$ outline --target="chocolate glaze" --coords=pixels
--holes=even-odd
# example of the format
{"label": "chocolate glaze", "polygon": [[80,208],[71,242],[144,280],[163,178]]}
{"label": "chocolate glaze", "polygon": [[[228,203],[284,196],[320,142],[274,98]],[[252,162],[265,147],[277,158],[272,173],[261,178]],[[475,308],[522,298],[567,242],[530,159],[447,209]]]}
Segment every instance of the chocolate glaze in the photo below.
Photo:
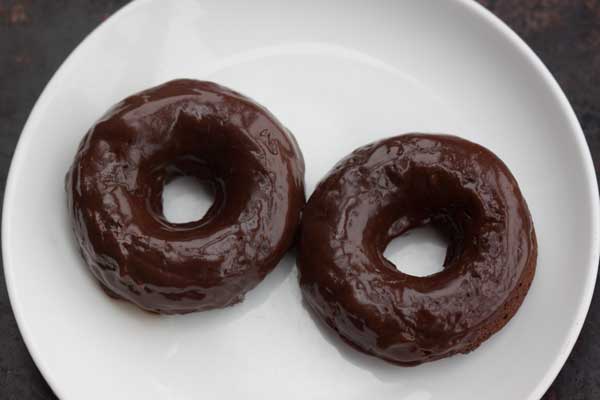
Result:
{"label": "chocolate glaze", "polygon": [[[516,312],[527,292],[535,271],[537,244],[531,216],[515,180],[503,162],[487,149],[454,136],[411,134],[389,138],[360,148],[337,164],[319,185],[306,206],[301,225],[298,262],[301,286],[305,300],[320,319],[332,328],[347,342],[361,351],[401,365],[413,365],[471,351],[505,325]],[[390,240],[411,229],[429,223],[448,236],[449,244],[443,271],[426,277],[415,277],[400,272],[382,254]]]}
{"label": "chocolate glaze", "polygon": [[[188,80],[176,80],[134,95],[116,105],[92,127],[82,141],[66,179],[68,204],[76,237],[83,256],[91,271],[110,295],[128,300],[148,311],[163,313],[182,313],[228,306],[241,301],[245,293],[257,285],[276,265],[293,241],[304,200],[304,165],[301,153],[292,135],[265,109],[243,95],[213,83]],[[162,212],[162,190],[167,181],[181,175],[191,175],[211,185],[215,191],[215,202],[201,220],[180,224],[167,221]]]}

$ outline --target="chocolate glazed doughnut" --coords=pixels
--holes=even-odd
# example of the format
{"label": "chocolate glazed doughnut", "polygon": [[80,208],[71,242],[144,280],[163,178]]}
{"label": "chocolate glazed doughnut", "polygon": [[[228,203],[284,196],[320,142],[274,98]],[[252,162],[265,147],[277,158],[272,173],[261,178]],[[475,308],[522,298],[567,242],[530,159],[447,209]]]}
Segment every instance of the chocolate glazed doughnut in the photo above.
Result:
{"label": "chocolate glazed doughnut", "polygon": [[[292,135],[265,109],[243,95],[213,83],[188,80],[176,80],[132,96],[116,105],[92,127],[81,143],[66,179],[66,190],[73,227],[82,255],[92,273],[110,295],[128,300],[145,310],[161,313],[183,313],[229,306],[238,302],[274,268],[293,241],[304,202],[304,165],[301,153]],[[180,224],[166,221],[162,209],[162,190],[169,180],[182,175],[190,175],[214,187],[215,202],[201,220]]]}
{"label": "chocolate glazed doughnut", "polygon": [[[516,181],[502,161],[484,147],[452,136],[411,134],[394,137],[362,147],[340,162],[319,185],[307,204],[301,225],[298,262],[303,296],[316,315],[356,349],[400,365],[414,365],[472,351],[506,324],[520,306],[534,276],[537,253],[536,237],[531,217]],[[429,223],[448,237],[449,244],[443,270],[430,276],[416,277],[399,272],[382,254],[390,240],[411,229]]]}

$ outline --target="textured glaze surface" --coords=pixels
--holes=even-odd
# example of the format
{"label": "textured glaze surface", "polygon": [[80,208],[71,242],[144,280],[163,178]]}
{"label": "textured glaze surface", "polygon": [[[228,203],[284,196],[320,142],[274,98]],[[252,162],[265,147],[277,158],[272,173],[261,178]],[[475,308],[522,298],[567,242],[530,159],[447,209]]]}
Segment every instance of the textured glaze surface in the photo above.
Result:
{"label": "textured glaze surface", "polygon": [[[321,319],[338,332],[343,339],[363,351],[395,363],[411,365],[471,351],[504,325],[518,309],[534,275],[537,251],[534,228],[529,211],[516,182],[504,164],[491,152],[476,144],[451,136],[410,134],[394,137],[362,147],[337,164],[319,185],[307,204],[301,226],[299,258],[300,282],[305,298]],[[415,227],[430,224],[447,236],[450,242],[442,272],[425,277],[414,277],[398,271],[382,254],[387,244],[394,238]]]}
{"label": "textured glaze surface", "polygon": [[[149,311],[165,313],[180,313],[224,307],[237,303],[274,268],[292,242],[304,200],[303,178],[304,166],[300,150],[290,133],[266,110],[242,95],[213,83],[179,79],[137,94],[116,105],[92,127],[82,142],[66,179],[69,206],[75,234],[83,256],[91,271],[110,295],[128,300]],[[213,186],[216,200],[203,218],[187,223],[170,223],[162,213],[162,193],[165,183],[175,176],[190,175]]]}

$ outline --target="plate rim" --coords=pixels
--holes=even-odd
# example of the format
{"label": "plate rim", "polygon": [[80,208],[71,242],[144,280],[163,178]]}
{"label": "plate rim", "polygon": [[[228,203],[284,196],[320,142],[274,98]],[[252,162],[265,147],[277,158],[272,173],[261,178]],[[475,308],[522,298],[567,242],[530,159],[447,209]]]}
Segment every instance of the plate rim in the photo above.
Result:
{"label": "plate rim", "polygon": [[[598,184],[591,154],[584,134],[572,106],[558,83],[547,67],[519,35],[489,10],[474,0],[451,0],[457,5],[484,21],[487,25],[493,28],[513,46],[514,50],[520,52],[532,66],[547,86],[564,113],[574,137],[579,155],[582,159],[586,182],[594,198],[590,200],[592,227],[592,246],[589,250],[588,274],[592,275],[585,285],[576,315],[565,339],[552,364],[548,366],[543,376],[528,396],[526,400],[539,400],[554,381],[570,355],[583,327],[592,300],[598,273],[598,265],[600,258],[600,202],[594,194],[598,192]],[[64,400],[64,385],[59,384],[41,357],[28,329],[20,304],[14,291],[14,281],[11,265],[7,242],[9,227],[8,211],[13,208],[13,196],[16,179],[15,171],[22,162],[25,143],[33,136],[31,126],[46,103],[57,82],[68,73],[73,61],[81,50],[92,40],[110,28],[128,14],[133,12],[142,5],[157,0],[134,0],[122,7],[94,29],[76,46],[62,63],[45,86],[35,103],[23,127],[12,157],[6,182],[2,212],[2,224],[1,228],[3,268],[9,301],[21,336],[32,359],[54,394]]]}

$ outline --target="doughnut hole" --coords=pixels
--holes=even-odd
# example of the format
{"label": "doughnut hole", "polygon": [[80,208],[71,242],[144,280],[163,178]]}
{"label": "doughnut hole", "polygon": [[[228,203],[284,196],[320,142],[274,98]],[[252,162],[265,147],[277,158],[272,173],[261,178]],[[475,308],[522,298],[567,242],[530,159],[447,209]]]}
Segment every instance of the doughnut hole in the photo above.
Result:
{"label": "doughnut hole", "polygon": [[417,277],[427,277],[441,272],[458,264],[465,251],[472,251],[477,245],[477,233],[473,229],[475,220],[480,220],[482,213],[481,207],[473,192],[464,188],[458,177],[444,173],[435,168],[414,168],[408,179],[396,180],[400,193],[411,193],[411,197],[400,202],[391,201],[375,218],[382,225],[371,224],[369,229],[378,230],[377,246],[388,267],[405,274]]}
{"label": "doughnut hole", "polygon": [[383,254],[385,258],[389,261],[401,272],[410,275],[420,277],[428,276],[443,271],[443,267],[450,242],[447,237],[438,230],[429,224],[412,229],[393,239],[387,245]]}
{"label": "doughnut hole", "polygon": [[[256,183],[253,179],[258,166],[251,156],[244,151],[244,145],[237,136],[235,127],[214,118],[205,118],[199,123],[192,115],[180,114],[169,135],[177,138],[177,145],[160,148],[141,163],[140,169],[145,168],[151,170],[146,189],[147,209],[152,216],[162,224],[168,224],[181,229],[197,228],[211,224],[221,213],[237,215],[247,206],[248,194]],[[197,140],[201,133],[211,140]],[[236,168],[236,165],[246,165],[245,169]],[[238,146],[231,145],[237,140]]]}
{"label": "doughnut hole", "polygon": [[164,216],[169,223],[178,224],[201,220],[212,206],[215,201],[215,186],[211,181],[205,180],[201,180],[193,176],[178,176],[166,184],[163,191],[162,199]]}

